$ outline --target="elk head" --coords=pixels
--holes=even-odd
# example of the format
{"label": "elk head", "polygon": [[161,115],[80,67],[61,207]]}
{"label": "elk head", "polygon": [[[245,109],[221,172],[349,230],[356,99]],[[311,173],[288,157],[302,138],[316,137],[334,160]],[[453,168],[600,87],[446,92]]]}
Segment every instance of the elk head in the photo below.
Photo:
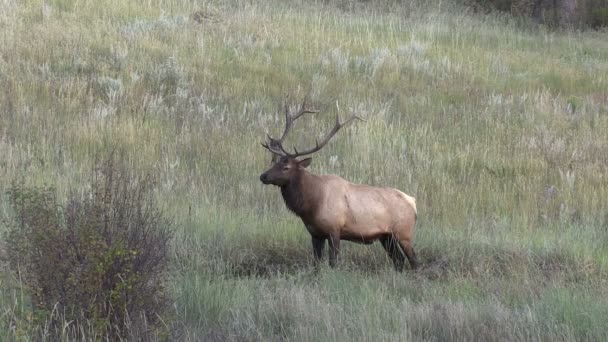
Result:
{"label": "elk head", "polygon": [[315,147],[300,151],[294,148],[294,153],[290,153],[283,147],[283,143],[295,120],[308,113],[318,113],[319,111],[308,107],[308,97],[306,97],[303,102],[300,108],[296,113],[291,114],[286,101],[285,106],[285,127],[283,133],[278,140],[268,136],[268,140],[261,145],[272,153],[272,165],[268,170],[261,174],[260,179],[263,184],[272,184],[281,187],[285,186],[287,183],[304,169],[310,165],[312,158],[298,159],[300,157],[309,155],[322,149],[341,128],[356,119],[363,120],[354,114],[347,120],[341,123],[338,115],[336,117],[336,123],[330,132],[320,141],[316,141]]}

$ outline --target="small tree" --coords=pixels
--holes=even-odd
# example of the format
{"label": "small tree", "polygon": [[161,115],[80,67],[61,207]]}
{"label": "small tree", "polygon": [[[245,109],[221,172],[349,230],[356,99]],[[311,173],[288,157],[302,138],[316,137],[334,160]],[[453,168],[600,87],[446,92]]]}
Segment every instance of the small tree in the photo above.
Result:
{"label": "small tree", "polygon": [[92,177],[90,191],[81,196],[72,196],[64,208],[59,207],[55,190],[51,188],[26,187],[22,184],[14,184],[8,192],[10,203],[14,211],[14,221],[10,224],[7,241],[10,264],[15,271],[19,271],[25,286],[31,296],[32,307],[38,318],[47,320],[58,334],[63,329],[59,323],[72,321],[76,331],[91,330],[97,335],[110,337],[143,336],[144,332],[157,328],[168,304],[165,288],[171,230],[169,221],[163,218],[153,199],[151,191],[153,183],[150,177],[139,180],[124,168],[118,167],[111,158]]}

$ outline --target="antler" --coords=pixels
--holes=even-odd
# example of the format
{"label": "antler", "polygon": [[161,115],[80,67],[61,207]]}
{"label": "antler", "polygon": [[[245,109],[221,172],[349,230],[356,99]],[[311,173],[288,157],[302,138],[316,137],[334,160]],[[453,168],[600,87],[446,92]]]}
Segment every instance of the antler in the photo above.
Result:
{"label": "antler", "polygon": [[303,115],[306,114],[312,114],[319,113],[319,111],[308,106],[309,96],[307,94],[302,103],[298,112],[292,115],[290,114],[289,107],[287,100],[286,100],[284,105],[285,117],[286,119],[284,132],[279,140],[282,143],[290,130],[292,128],[293,122]]}
{"label": "antler", "polygon": [[351,117],[342,123],[340,123],[339,115],[336,116],[336,122],[334,126],[330,132],[320,141],[315,141],[315,147],[299,152],[294,148],[295,153],[293,154],[286,152],[281,146],[281,150],[289,156],[294,158],[305,155],[308,155],[318,151],[324,147],[339,130],[343,127],[347,125],[356,119],[356,120],[365,121],[357,116],[353,114]]}
{"label": "antler", "polygon": [[320,112],[314,109],[311,109],[308,104],[309,98],[308,94],[304,99],[301,105],[299,110],[295,113],[291,115],[287,98],[284,104],[285,120],[285,127],[283,133],[279,139],[274,139],[268,135],[268,142],[262,144],[262,146],[269,150],[271,152],[276,155],[283,156],[289,155],[290,154],[283,149],[282,144],[286,137],[289,132],[293,126],[294,121],[301,117],[302,115],[307,114],[312,114]]}
{"label": "antler", "polygon": [[[311,113],[318,113],[318,110],[310,109],[307,104],[308,100],[308,94],[302,104],[298,112],[294,114],[290,114],[287,102],[285,102],[285,114],[286,122],[284,131],[280,139],[274,139],[268,135],[268,142],[261,144],[263,146],[276,156],[285,156],[293,158],[314,153],[318,151],[325,146],[340,129],[356,119],[363,121],[359,116],[353,115],[347,120],[340,124],[339,114],[336,118],[336,122],[332,130],[320,141],[322,142],[316,141],[315,147],[299,152],[294,148],[295,153],[291,153],[285,150],[282,144],[288,133],[292,127],[294,121],[304,114]],[[273,157],[273,161],[275,161],[275,157]]]}

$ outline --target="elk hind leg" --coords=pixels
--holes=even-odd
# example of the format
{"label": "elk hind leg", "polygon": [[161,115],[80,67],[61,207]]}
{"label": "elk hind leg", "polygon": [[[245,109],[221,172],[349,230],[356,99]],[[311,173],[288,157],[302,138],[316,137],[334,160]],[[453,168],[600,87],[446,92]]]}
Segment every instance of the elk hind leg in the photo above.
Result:
{"label": "elk hind leg", "polygon": [[391,259],[396,270],[400,272],[403,270],[404,263],[405,261],[405,257],[401,249],[397,240],[391,235],[386,236],[381,238],[380,241],[387,253]]}
{"label": "elk hind leg", "polygon": [[331,268],[335,268],[336,264],[337,266],[337,261],[339,253],[340,245],[340,237],[335,235],[331,235],[328,240],[329,244],[329,264]]}
{"label": "elk hind leg", "polygon": [[319,262],[322,258],[323,251],[325,243],[325,239],[313,237],[312,238],[313,253],[314,259],[314,266],[318,266]]}
{"label": "elk hind leg", "polygon": [[411,239],[402,239],[404,240],[399,240],[399,245],[400,243],[401,248],[407,257],[409,262],[412,269],[417,269],[420,265],[417,257],[413,247]]}

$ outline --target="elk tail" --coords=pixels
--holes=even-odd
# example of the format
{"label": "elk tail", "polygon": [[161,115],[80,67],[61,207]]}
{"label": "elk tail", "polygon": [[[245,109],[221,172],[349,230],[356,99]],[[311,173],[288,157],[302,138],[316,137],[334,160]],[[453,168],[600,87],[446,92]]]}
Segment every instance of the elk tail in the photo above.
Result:
{"label": "elk tail", "polygon": [[414,211],[415,217],[416,221],[417,219],[417,212],[416,201],[415,197],[410,196],[406,194],[405,196],[406,200],[411,206]]}

